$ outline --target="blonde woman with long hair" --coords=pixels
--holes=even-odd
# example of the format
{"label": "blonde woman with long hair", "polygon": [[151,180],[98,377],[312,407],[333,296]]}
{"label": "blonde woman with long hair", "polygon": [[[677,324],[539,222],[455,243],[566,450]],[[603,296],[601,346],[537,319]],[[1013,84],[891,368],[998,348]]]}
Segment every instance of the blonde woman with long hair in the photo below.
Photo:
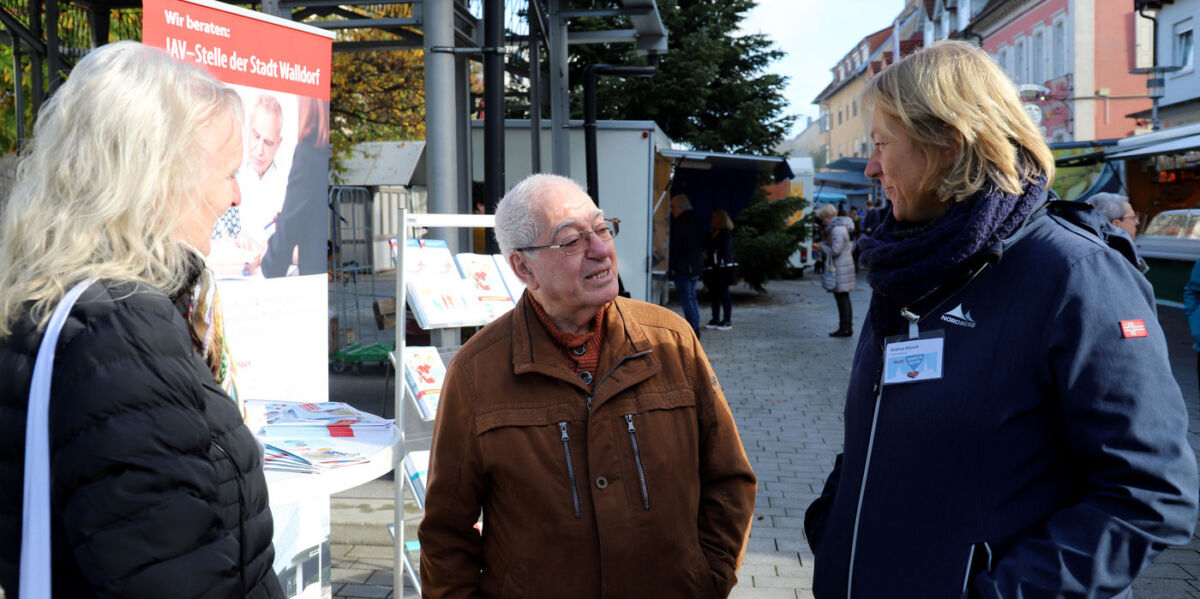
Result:
{"label": "blonde woman with long hair", "polygon": [[272,527],[260,450],[222,384],[230,376],[210,281],[202,265],[216,217],[241,200],[234,176],[242,160],[241,104],[235,93],[198,68],[135,42],[117,42],[89,52],[39,113],[34,136],[22,157],[14,191],[6,203],[0,233],[0,499],[0,585],[10,597],[20,593],[17,567],[21,545],[25,425],[32,366],[50,315],[69,288],[94,277],[69,314],[56,347],[49,402],[51,571],[54,597],[282,597],[282,592],[273,570]]}

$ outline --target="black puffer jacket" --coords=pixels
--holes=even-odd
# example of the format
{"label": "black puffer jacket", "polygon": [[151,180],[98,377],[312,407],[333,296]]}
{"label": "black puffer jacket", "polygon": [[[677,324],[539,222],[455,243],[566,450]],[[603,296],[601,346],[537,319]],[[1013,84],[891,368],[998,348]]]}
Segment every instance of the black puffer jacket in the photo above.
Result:
{"label": "black puffer jacket", "polygon": [[[275,598],[283,595],[273,570],[272,525],[260,451],[234,404],[220,388],[192,346],[184,318],[166,295],[145,285],[98,283],[87,289],[71,312],[60,338],[52,377],[50,411],[53,589],[55,597],[188,598]],[[23,318],[7,338],[0,339],[0,582],[9,598],[16,599],[22,522],[23,461],[27,401],[34,362],[42,334]]]}

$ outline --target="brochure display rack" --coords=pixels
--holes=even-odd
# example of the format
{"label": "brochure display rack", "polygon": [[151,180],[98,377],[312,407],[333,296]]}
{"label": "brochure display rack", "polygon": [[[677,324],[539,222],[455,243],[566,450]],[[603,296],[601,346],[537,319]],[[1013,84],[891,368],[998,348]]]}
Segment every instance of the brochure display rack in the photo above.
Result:
{"label": "brochure display rack", "polygon": [[[419,573],[405,541],[405,488],[409,489],[419,509],[424,510],[425,488],[429,459],[429,451],[408,451],[405,443],[404,401],[407,396],[426,423],[432,421],[436,414],[438,387],[430,385],[429,376],[445,365],[433,360],[440,357],[435,348],[415,348],[413,352],[406,351],[404,327],[396,327],[395,353],[389,357],[396,371],[394,412],[400,437],[399,450],[394,453],[395,485],[393,530],[395,534],[394,557],[394,586],[397,596],[401,594],[406,574],[419,594],[421,590]],[[490,228],[494,226],[494,215],[416,214],[401,208],[400,215],[401,229],[396,243],[397,261],[396,294],[398,312],[411,303],[417,315],[429,306],[419,304],[424,298],[409,302],[409,291],[434,287],[412,280],[413,256],[406,263],[405,254],[423,250],[422,240],[410,239],[410,232],[415,228]],[[425,329],[460,327],[482,324],[497,316],[495,305],[503,303],[498,292],[484,291],[479,283],[481,268],[473,258],[470,279],[463,279],[464,289],[452,299],[475,305],[481,315],[457,320],[450,318],[418,320]],[[474,280],[481,293],[473,294],[468,286]],[[489,307],[480,307],[481,302],[491,303]],[[505,285],[502,279],[495,282],[501,287]],[[444,257],[451,257],[447,247]]]}

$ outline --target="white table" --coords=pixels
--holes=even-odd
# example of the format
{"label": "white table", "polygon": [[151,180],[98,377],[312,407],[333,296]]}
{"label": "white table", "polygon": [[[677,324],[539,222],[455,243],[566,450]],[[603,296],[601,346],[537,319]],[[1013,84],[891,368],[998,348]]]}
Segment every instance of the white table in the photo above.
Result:
{"label": "white table", "polygon": [[[403,437],[394,425],[383,431],[358,433],[353,437],[310,437],[303,439],[313,445],[331,447],[341,451],[358,454],[366,459],[365,463],[309,473],[268,470],[264,472],[268,488],[270,505],[275,523],[274,543],[276,554],[274,566],[287,597],[294,599],[325,599],[331,597],[331,582],[326,574],[329,561],[330,523],[330,495],[367,483],[393,470],[402,451]],[[272,437],[259,437],[260,441],[270,444]]]}
{"label": "white table", "polygon": [[[327,443],[339,450],[358,453],[367,459],[367,463],[337,468],[315,473],[286,472],[267,470],[265,474],[268,486],[271,506],[290,504],[331,495],[372,481],[389,472],[393,469],[402,439],[398,430],[394,426],[386,432],[361,433],[354,437],[320,438],[308,440],[322,444]],[[270,438],[259,438],[265,442],[270,442]]]}

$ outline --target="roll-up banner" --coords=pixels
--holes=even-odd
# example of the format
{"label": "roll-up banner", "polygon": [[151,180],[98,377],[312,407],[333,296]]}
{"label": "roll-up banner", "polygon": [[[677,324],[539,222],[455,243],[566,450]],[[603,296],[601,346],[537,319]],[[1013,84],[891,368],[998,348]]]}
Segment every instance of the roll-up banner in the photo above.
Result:
{"label": "roll-up banner", "polygon": [[329,124],[330,75],[333,33],[224,3],[204,0],[143,0],[143,43],[165,49],[178,59],[198,64],[236,91],[243,101],[243,163],[237,174],[242,202],[218,218],[207,262],[217,278],[229,347],[236,366],[235,378],[240,398],[292,401],[326,401],[328,397],[328,302],[327,279]]}

